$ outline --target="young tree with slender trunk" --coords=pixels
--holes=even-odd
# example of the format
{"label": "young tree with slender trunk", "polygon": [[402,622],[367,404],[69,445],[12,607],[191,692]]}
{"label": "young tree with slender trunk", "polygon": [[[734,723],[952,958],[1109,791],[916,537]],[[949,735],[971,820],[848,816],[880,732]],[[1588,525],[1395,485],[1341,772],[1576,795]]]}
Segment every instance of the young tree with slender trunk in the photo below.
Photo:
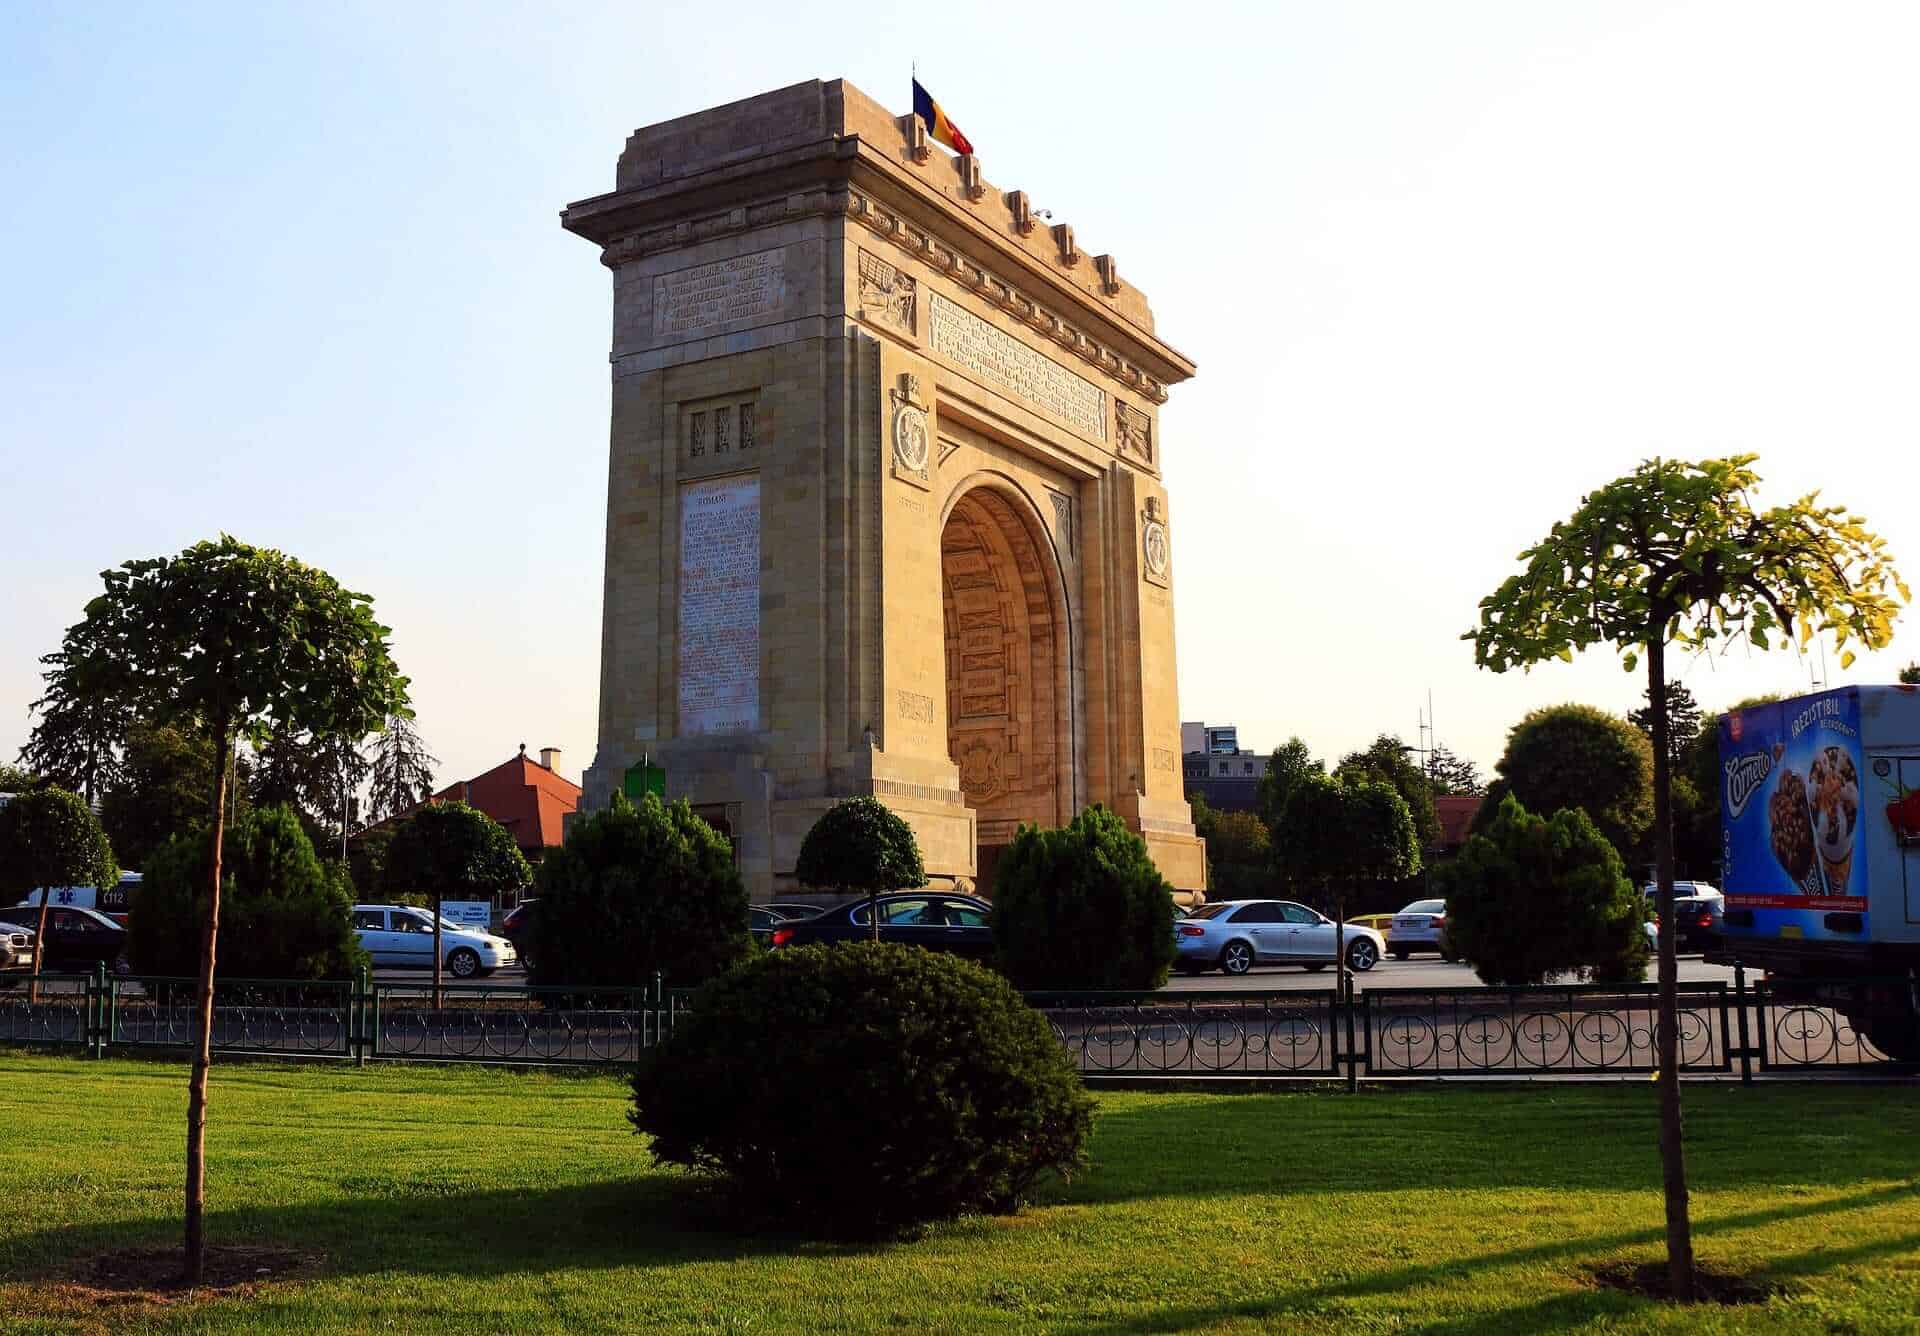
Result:
{"label": "young tree with slender trunk", "polygon": [[120,875],[108,839],[90,809],[77,795],[57,787],[41,787],[17,794],[0,812],[0,892],[10,899],[38,892],[39,906],[32,971],[34,980],[29,999],[39,1002],[38,977],[43,971],[49,906],[54,888],[78,885],[111,887]]}
{"label": "young tree with slender trunk", "polygon": [[433,915],[433,1005],[437,1011],[443,1004],[442,908],[447,892],[463,899],[494,899],[509,892],[523,890],[532,882],[532,869],[509,833],[490,816],[460,801],[426,805],[400,825],[386,851],[384,874],[387,886],[401,891],[425,891],[430,895]]}
{"label": "young tree with slender trunk", "polygon": [[1749,496],[1759,481],[1751,454],[1691,463],[1656,459],[1584,497],[1577,511],[1519,557],[1526,567],[1480,603],[1480,625],[1468,634],[1479,666],[1500,672],[1557,658],[1571,662],[1576,652],[1601,643],[1615,646],[1629,672],[1645,657],[1654,771],[1654,843],[1659,917],[1657,1054],[1660,1125],[1671,1294],[1679,1302],[1693,1298],[1693,1266],[1678,1079],[1677,974],[1673,902],[1672,755],[1667,668],[1668,647],[1704,649],[1720,639],[1743,636],[1761,650],[1831,632],[1843,669],[1853,663],[1851,640],[1879,650],[1891,642],[1893,617],[1909,596],[1880,540],[1843,507],[1821,505],[1816,493],[1762,512]]}
{"label": "young tree with slender trunk", "polygon": [[67,631],[61,651],[47,657],[46,725],[59,722],[57,710],[68,709],[200,729],[213,749],[207,909],[200,931],[198,996],[188,1108],[184,1278],[196,1285],[204,1268],[205,1134],[224,837],[234,744],[242,736],[259,741],[278,729],[358,740],[406,707],[406,684],[390,658],[386,628],[374,620],[369,597],[343,589],[332,577],[276,551],[256,548],[224,535],[216,542],[201,542],[176,556],[133,561],[103,573],[104,592],[87,605],[84,619]]}

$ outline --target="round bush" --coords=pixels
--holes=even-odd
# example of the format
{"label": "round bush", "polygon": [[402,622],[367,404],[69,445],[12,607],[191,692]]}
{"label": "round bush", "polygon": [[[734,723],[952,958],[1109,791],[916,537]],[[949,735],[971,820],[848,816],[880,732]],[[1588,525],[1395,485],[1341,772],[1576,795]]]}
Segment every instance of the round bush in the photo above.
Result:
{"label": "round bush", "polygon": [[950,955],[891,944],[859,943],[785,950],[760,957],[703,987],[666,1042],[648,1052],[633,1078],[633,1127],[651,1137],[654,1158],[719,1176],[746,1202],[778,1219],[835,1234],[887,1234],[967,1212],[1016,1210],[1048,1174],[1066,1176],[1083,1164],[1093,1105],[1049,1024],[997,973]]}
{"label": "round bush", "polygon": [[[352,884],[341,866],[321,863],[294,810],[282,804],[250,810],[228,828],[223,842],[221,916],[216,952],[218,971],[227,977],[311,980],[348,978],[369,960],[351,923]],[[135,972],[185,977],[198,973],[211,835],[205,830],[171,838],[150,860],[130,907],[128,955]]]}
{"label": "round bush", "polygon": [[538,985],[647,986],[657,970],[673,985],[692,986],[731,966],[749,954],[748,896],[726,839],[694,814],[685,800],[666,805],[649,793],[638,806],[616,793],[610,807],[574,825],[562,847],[548,853],[537,872],[530,973]]}
{"label": "round bush", "polygon": [[1147,990],[1164,985],[1175,954],[1171,889],[1153,862],[1144,841],[1103,805],[1084,809],[1067,827],[1055,830],[1022,825],[998,862],[993,885],[993,921],[998,963],[1015,985],[1023,989]]}
{"label": "round bush", "polygon": [[1535,986],[1566,972],[1605,982],[1640,982],[1649,957],[1643,929],[1644,901],[1629,879],[1617,850],[1581,809],[1563,809],[1547,820],[1532,814],[1509,795],[1485,833],[1472,836],[1457,857],[1436,870],[1436,888],[1446,899],[1448,944],[1488,985]]}

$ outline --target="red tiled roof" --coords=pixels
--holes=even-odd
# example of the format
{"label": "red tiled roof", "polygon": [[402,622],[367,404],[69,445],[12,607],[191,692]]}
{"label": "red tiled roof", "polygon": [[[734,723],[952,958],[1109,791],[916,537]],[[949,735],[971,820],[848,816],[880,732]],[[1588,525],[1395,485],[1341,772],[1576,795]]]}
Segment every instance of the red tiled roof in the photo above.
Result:
{"label": "red tiled roof", "polygon": [[454,784],[434,794],[432,801],[463,801],[493,818],[511,833],[522,850],[534,855],[563,843],[562,825],[565,814],[576,811],[583,789],[523,753],[472,779]]}

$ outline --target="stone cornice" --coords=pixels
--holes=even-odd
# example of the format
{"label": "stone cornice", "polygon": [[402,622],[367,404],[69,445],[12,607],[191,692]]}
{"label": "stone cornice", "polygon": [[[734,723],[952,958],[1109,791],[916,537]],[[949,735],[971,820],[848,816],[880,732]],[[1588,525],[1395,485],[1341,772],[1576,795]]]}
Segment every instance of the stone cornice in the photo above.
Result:
{"label": "stone cornice", "polygon": [[[1037,295],[1041,285],[1013,275],[1025,267],[1012,254],[981,258],[993,246],[957,243],[912,218],[888,196],[909,191],[917,202],[919,192],[896,184],[891,173],[881,174],[874,187],[851,184],[846,159],[858,155],[858,141],[844,140],[722,173],[730,180],[701,182],[714,205],[689,217],[685,208],[688,186],[604,195],[571,205],[562,216],[568,229],[602,244],[602,262],[612,269],[651,255],[810,216],[844,216],[912,258],[954,279],[959,285],[1150,402],[1165,403],[1167,382],[1191,377],[1193,365],[1168,346],[1118,315],[1102,312],[1083,298]],[[758,185],[757,197],[741,202],[739,186]],[[767,185],[787,184],[786,192],[769,197]],[[767,180],[768,169],[773,167],[785,182]],[[678,216],[672,222],[656,221],[669,212]]]}

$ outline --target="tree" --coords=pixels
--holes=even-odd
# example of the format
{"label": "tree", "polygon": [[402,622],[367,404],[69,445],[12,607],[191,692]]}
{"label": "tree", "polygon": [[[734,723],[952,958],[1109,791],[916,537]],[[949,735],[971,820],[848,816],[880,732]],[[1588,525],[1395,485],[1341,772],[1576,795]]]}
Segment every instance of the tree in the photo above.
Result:
{"label": "tree", "polygon": [[992,923],[1000,969],[1021,989],[1066,988],[1142,991],[1163,986],[1175,954],[1172,890],[1155,865],[1142,838],[1105,806],[1086,807],[1066,828],[1050,829],[1022,824],[996,866]]}
{"label": "tree", "polygon": [[1550,812],[1568,808],[1582,809],[1627,861],[1635,857],[1652,818],[1651,785],[1653,762],[1650,742],[1623,719],[1587,705],[1568,704],[1533,710],[1510,730],[1506,751],[1496,767],[1511,794],[1532,812]]}
{"label": "tree", "polygon": [[29,709],[40,716],[18,758],[45,779],[82,796],[91,805],[118,779],[121,747],[130,721],[124,703],[99,697],[76,695],[71,675],[66,671],[70,655],[83,657],[88,652],[84,643],[74,643],[42,658],[48,689]]}
{"label": "tree", "polygon": [[87,605],[84,619],[67,631],[60,651],[48,656],[42,726],[72,717],[132,718],[201,729],[215,757],[209,796],[208,894],[201,935],[194,1060],[189,1085],[185,1228],[185,1280],[197,1285],[204,1269],[205,1130],[224,837],[233,745],[243,735],[257,741],[276,728],[343,737],[361,737],[406,705],[406,681],[393,666],[384,627],[375,622],[368,597],[343,589],[331,576],[275,551],[257,548],[224,535],[174,556],[132,561],[103,573],[104,592]]}
{"label": "tree", "polygon": [[370,769],[371,787],[368,800],[370,820],[379,821],[404,813],[429,800],[432,792],[433,769],[438,760],[427,749],[412,720],[403,715],[389,717],[374,743]]}
{"label": "tree", "polygon": [[[1910,596],[1879,539],[1843,507],[1820,504],[1816,495],[1762,511],[1749,496],[1759,481],[1751,454],[1693,463],[1657,459],[1582,498],[1579,509],[1520,557],[1525,567],[1482,601],[1479,627],[1467,633],[1479,665],[1497,672],[1559,658],[1570,662],[1578,650],[1605,643],[1620,651],[1629,672],[1646,656],[1648,701],[1666,705],[1666,647],[1703,648],[1722,638],[1743,637],[1760,649],[1830,631],[1843,669],[1853,663],[1852,639],[1878,650],[1891,642],[1893,617]],[[1658,1033],[1661,1142],[1665,1186],[1670,1283],[1675,1299],[1691,1300],[1693,1268],[1679,1097],[1669,722],[1664,707],[1653,715],[1654,848],[1660,921]]]}
{"label": "tree", "polygon": [[1349,753],[1335,769],[1334,776],[1345,782],[1363,779],[1384,783],[1399,793],[1409,810],[1421,849],[1438,848],[1441,833],[1432,798],[1433,791],[1421,766],[1412,759],[1412,749],[1398,737],[1383,733],[1364,751]]}
{"label": "tree", "polygon": [[1256,811],[1271,830],[1278,824],[1292,790],[1307,777],[1324,773],[1324,765],[1312,756],[1309,747],[1296,735],[1282,746],[1276,747],[1257,786]]}
{"label": "tree", "polygon": [[1346,987],[1347,965],[1344,928],[1347,896],[1357,887],[1368,882],[1398,880],[1416,875],[1421,868],[1421,853],[1411,814],[1398,792],[1388,785],[1365,778],[1344,784],[1327,776],[1309,775],[1293,788],[1274,838],[1275,858],[1296,882],[1317,883],[1323,888],[1322,901],[1334,910],[1337,960],[1342,988]]}
{"label": "tree", "polygon": [[386,850],[384,874],[386,885],[395,890],[425,891],[430,895],[433,918],[433,981],[435,1009],[442,1005],[442,904],[450,892],[455,899],[493,899],[525,888],[533,880],[530,866],[509,833],[490,816],[462,802],[450,801],[424,806],[399,826]]}
{"label": "tree", "polygon": [[1457,856],[1439,869],[1438,887],[1446,899],[1448,938],[1453,949],[1489,986],[1538,986],[1565,972],[1605,981],[1640,981],[1648,956],[1643,928],[1646,901],[1628,876],[1617,850],[1579,809],[1563,809],[1548,819],[1532,814],[1508,796],[1486,834],[1472,836]]}
{"label": "tree", "polygon": [[[130,867],[144,870],[149,860],[173,835],[190,833],[208,821],[207,794],[214,781],[215,748],[197,720],[182,725],[135,721],[126,730],[122,761],[101,802],[101,821],[122,860]],[[237,816],[236,807],[243,807],[241,788],[229,775],[228,819]]]}
{"label": "tree", "polygon": [[[353,890],[342,869],[319,858],[298,814],[286,804],[251,808],[228,827],[224,848],[222,902],[217,955],[226,968],[240,977],[315,980],[348,979],[368,961],[352,922]],[[207,893],[202,874],[210,855],[210,831],[203,827],[194,833],[175,837],[148,862],[129,917],[129,956],[137,972],[175,976],[190,973],[198,963],[198,928],[205,916]]]}
{"label": "tree", "polygon": [[0,812],[0,894],[17,899],[41,889],[33,969],[35,977],[42,972],[50,889],[75,885],[112,886],[118,881],[119,871],[106,836],[84,800],[62,788],[43,787],[16,794]]}
{"label": "tree", "polygon": [[[1702,712],[1692,693],[1682,682],[1668,682],[1666,690],[1666,712],[1670,762],[1676,770],[1680,767],[1683,754],[1701,727]],[[1629,713],[1628,721],[1648,738],[1651,746],[1654,710],[1651,696],[1646,696],[1647,704]]]}
{"label": "tree", "polygon": [[358,739],[282,729],[271,733],[259,747],[250,790],[253,801],[262,805],[281,803],[294,808],[315,844],[329,855],[339,854],[345,835],[350,832],[358,805],[357,795],[369,771],[369,761],[362,753]]}
{"label": "tree", "polygon": [[1901,669],[1898,674],[1898,680],[1901,684],[1912,685],[1920,685],[1920,662],[1910,662],[1907,666]]}
{"label": "tree", "polygon": [[10,794],[22,793],[41,786],[42,782],[41,778],[30,770],[0,763],[0,793]]}
{"label": "tree", "polygon": [[1206,842],[1209,868],[1208,886],[1218,899],[1263,893],[1272,882],[1271,833],[1253,812],[1208,812],[1204,831],[1196,821],[1196,829]]}
{"label": "tree", "polygon": [[1453,752],[1441,744],[1436,744],[1428,754],[1426,768],[1427,779],[1434,795],[1484,796],[1487,789],[1476,763]]}
{"label": "tree", "polygon": [[922,857],[910,826],[877,798],[865,795],[840,801],[820,817],[805,835],[795,868],[796,878],[805,885],[847,893],[864,893],[868,898],[867,914],[871,940],[879,942],[877,895],[897,889],[922,887],[927,884]]}
{"label": "tree", "polygon": [[630,987],[648,984],[656,973],[667,974],[678,985],[696,985],[744,960],[750,949],[748,895],[727,840],[694,813],[684,800],[665,805],[648,793],[637,806],[616,792],[609,807],[575,823],[562,847],[547,854],[537,871],[538,904],[529,969],[536,984]]}

